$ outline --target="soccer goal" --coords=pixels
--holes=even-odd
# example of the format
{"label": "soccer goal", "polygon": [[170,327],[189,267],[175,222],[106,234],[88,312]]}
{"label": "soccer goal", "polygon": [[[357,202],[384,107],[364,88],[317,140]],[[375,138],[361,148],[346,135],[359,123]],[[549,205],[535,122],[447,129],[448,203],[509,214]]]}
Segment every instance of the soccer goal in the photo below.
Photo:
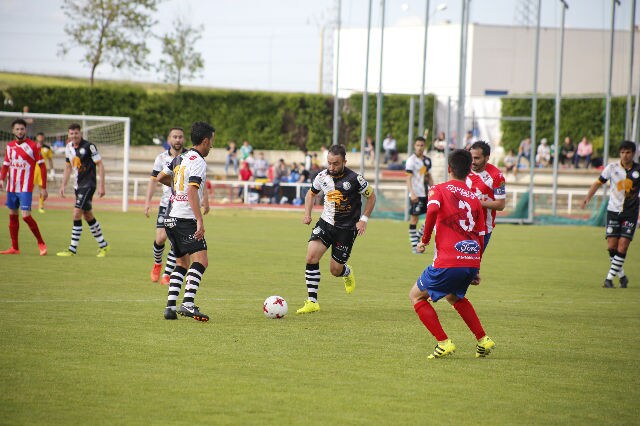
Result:
{"label": "soccer goal", "polygon": [[[27,123],[27,135],[33,140],[38,132],[44,133],[46,143],[51,146],[55,153],[62,153],[66,144],[68,127],[72,123],[77,123],[81,125],[84,139],[88,140],[96,145],[103,159],[106,171],[105,179],[107,184],[122,180],[122,210],[126,212],[128,208],[129,166],[130,144],[130,117],[124,117],[79,115],[70,115],[35,113],[7,112],[0,111],[0,145],[3,146],[14,138],[11,132],[11,122],[17,118],[23,118]],[[121,178],[112,172],[122,170]]]}

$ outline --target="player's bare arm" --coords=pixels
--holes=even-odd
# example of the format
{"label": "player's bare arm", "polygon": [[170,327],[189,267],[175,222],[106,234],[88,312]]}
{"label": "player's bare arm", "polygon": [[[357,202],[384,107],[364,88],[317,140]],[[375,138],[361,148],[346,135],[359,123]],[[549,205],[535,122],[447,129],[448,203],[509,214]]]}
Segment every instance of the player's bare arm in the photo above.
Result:
{"label": "player's bare arm", "polygon": [[375,192],[371,191],[367,199],[365,206],[364,211],[360,219],[356,224],[356,228],[359,236],[363,235],[366,231],[366,227],[368,222],[368,218],[369,218],[375,206],[376,198]]}
{"label": "player's bare arm", "polygon": [[203,217],[200,208],[200,204],[199,189],[197,185],[189,184],[187,188],[187,193],[189,204],[194,215],[197,223],[196,227],[196,231],[194,234],[194,238],[200,240],[204,238],[205,229],[203,223]]}
{"label": "player's bare arm", "polygon": [[209,195],[207,187],[205,186],[203,193],[202,204],[203,214],[206,215],[209,213],[210,209],[209,199]]}
{"label": "player's bare arm", "polygon": [[303,224],[309,225],[311,223],[312,219],[311,215],[315,196],[317,196],[311,190],[307,191],[307,192],[305,196],[304,211]]}
{"label": "player's bare arm", "polygon": [[417,195],[413,193],[411,179],[412,181],[412,174],[408,172],[406,172],[406,177],[405,179],[408,191],[409,196],[411,200],[411,202],[415,203],[418,199]]}
{"label": "player's bare arm", "polygon": [[596,180],[591,186],[588,192],[581,205],[582,209],[586,209],[586,206],[600,187],[603,184],[598,180]]}
{"label": "player's bare arm", "polygon": [[65,196],[65,188],[68,182],[70,176],[71,170],[71,166],[69,162],[67,162],[63,173],[63,178],[61,186],[59,190],[59,193],[62,198],[66,197]]}
{"label": "player's bare arm", "polygon": [[147,217],[151,216],[149,215],[151,207],[151,200],[157,186],[156,178],[152,176],[149,181],[145,202],[144,213],[146,217]]}
{"label": "player's bare arm", "polygon": [[102,161],[98,161],[96,164],[100,181],[98,188],[98,195],[101,199],[105,194],[106,192],[105,189],[105,172],[104,167]]}
{"label": "player's bare arm", "polygon": [[489,199],[485,200],[480,200],[480,202],[483,208],[487,208],[487,209],[499,211],[503,211],[506,205],[506,199],[500,199],[492,200]]}
{"label": "player's bare arm", "polygon": [[165,174],[161,171],[156,178],[156,181],[166,186],[170,186],[171,187],[173,183],[172,181],[172,177],[169,175]]}

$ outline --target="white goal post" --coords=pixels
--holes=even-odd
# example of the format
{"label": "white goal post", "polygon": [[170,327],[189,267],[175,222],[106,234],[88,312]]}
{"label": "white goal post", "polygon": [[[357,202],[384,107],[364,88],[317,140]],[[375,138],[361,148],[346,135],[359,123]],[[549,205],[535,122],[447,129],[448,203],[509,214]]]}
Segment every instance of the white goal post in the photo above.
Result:
{"label": "white goal post", "polygon": [[125,213],[128,209],[129,164],[130,148],[130,117],[52,114],[42,113],[28,113],[0,111],[0,143],[6,143],[13,139],[10,126],[12,121],[17,118],[24,118],[27,122],[27,135],[33,139],[37,133],[41,132],[45,134],[45,139],[50,146],[55,139],[60,139],[66,144],[67,133],[69,124],[76,123],[81,125],[84,138],[97,145],[99,151],[104,158],[104,152],[110,148],[114,151],[116,157],[120,157],[119,146],[122,150],[122,209]]}

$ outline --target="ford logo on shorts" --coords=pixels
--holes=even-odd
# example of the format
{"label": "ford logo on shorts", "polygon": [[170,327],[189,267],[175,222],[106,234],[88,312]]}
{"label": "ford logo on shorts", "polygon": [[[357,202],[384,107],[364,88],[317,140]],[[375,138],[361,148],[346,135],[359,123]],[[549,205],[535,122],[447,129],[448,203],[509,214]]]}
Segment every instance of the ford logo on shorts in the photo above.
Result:
{"label": "ford logo on shorts", "polygon": [[456,243],[454,247],[458,251],[462,253],[469,254],[475,254],[479,253],[480,249],[480,245],[476,241],[472,240],[463,240]]}

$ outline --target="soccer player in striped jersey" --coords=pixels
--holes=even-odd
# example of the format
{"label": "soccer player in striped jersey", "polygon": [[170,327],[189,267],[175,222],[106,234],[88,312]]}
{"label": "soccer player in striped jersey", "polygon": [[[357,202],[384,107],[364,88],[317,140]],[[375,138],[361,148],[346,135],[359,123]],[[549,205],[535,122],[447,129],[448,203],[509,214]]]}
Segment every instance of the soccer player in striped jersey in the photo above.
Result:
{"label": "soccer player in striped jersey", "polygon": [[[166,307],[164,311],[164,319],[175,320],[178,314],[205,322],[209,320],[209,316],[201,312],[194,302],[195,296],[208,265],[207,244],[204,237],[205,231],[202,214],[200,208],[205,189],[207,164],[204,159],[209,153],[215,137],[215,129],[206,122],[194,122],[191,128],[192,148],[178,156],[158,174],[157,181],[172,187],[171,201],[164,222],[166,232],[176,256],[176,266],[171,274]],[[186,284],[182,304],[178,310],[176,305],[186,275]]]}
{"label": "soccer player in striped jersey", "polygon": [[[148,218],[151,207],[151,200],[154,192],[158,184],[156,178],[166,165],[170,164],[174,158],[184,152],[184,130],[178,126],[170,129],[167,140],[171,148],[162,152],[155,159],[147,191],[144,213]],[[171,187],[163,185],[156,222],[156,234],[153,245],[153,250],[154,264],[150,274],[151,282],[158,282],[161,273],[163,253],[167,236],[164,226],[164,220],[172,192]],[[173,250],[168,252],[164,273],[162,277],[161,284],[169,285],[170,276],[175,266],[176,259]]]}
{"label": "soccer player in striped jersey", "polygon": [[[50,146],[45,143],[45,137],[44,133],[40,132],[36,136],[36,144],[40,150],[42,158],[45,162],[48,173],[53,173],[53,152]],[[40,167],[36,167],[34,171],[34,185],[43,188],[43,181],[47,179],[47,176],[41,176]],[[45,213],[44,204],[45,200],[41,188],[39,194],[39,201],[38,203],[39,213]]]}
{"label": "soccer player in striped jersey", "polygon": [[[61,197],[65,198],[65,188],[73,171],[74,177],[75,203],[73,213],[73,222],[70,245],[67,250],[59,251],[56,256],[69,257],[76,255],[79,242],[83,230],[82,217],[86,221],[93,236],[98,244],[97,257],[105,257],[110,247],[104,238],[101,226],[92,211],[92,201],[96,189],[99,197],[103,197],[105,193],[105,172],[102,159],[95,145],[82,137],[81,126],[75,122],[68,126],[68,143],[65,148],[65,157],[66,161],[63,179],[59,192]],[[99,186],[97,180],[97,174],[100,178]]]}
{"label": "soccer player in striped jersey", "polygon": [[621,288],[627,288],[629,280],[624,271],[623,267],[628,249],[634,235],[640,209],[640,203],[638,198],[640,191],[640,165],[633,160],[636,152],[636,144],[632,141],[623,141],[619,148],[620,162],[611,163],[606,166],[599,177],[592,185],[582,203],[583,210],[598,189],[609,180],[609,199],[607,207],[607,216],[605,229],[610,261],[610,267],[603,284],[603,288],[614,288],[613,279],[618,275]]}
{"label": "soccer player in striped jersey", "polygon": [[432,178],[430,172],[432,166],[431,159],[424,155],[425,147],[425,137],[417,137],[414,143],[414,153],[407,159],[405,169],[407,174],[406,178],[406,182],[410,200],[410,205],[409,212],[410,216],[409,225],[409,234],[412,253],[416,253],[416,246],[422,234],[422,229],[419,233],[417,229],[417,225],[420,215],[426,214],[427,198],[427,187],[433,184]]}
{"label": "soccer player in striped jersey", "polygon": [[[308,226],[312,220],[312,209],[316,195],[322,192],[324,196],[324,206],[321,216],[312,231],[307,247],[305,278],[308,296],[302,307],[295,312],[299,314],[313,313],[321,310],[317,299],[317,294],[321,276],[319,262],[326,251],[331,247],[330,273],[337,277],[343,277],[346,293],[353,293],[356,284],[353,270],[347,263],[356,237],[365,234],[368,219],[374,208],[376,197],[371,187],[363,177],[346,167],[346,153],[344,145],[332,145],[327,155],[328,167],[316,175],[310,189],[305,196],[304,216],[302,222]],[[362,196],[367,199],[363,213],[361,216]]]}
{"label": "soccer player in striped jersey", "polygon": [[487,336],[471,303],[465,296],[469,286],[480,284],[479,270],[483,252],[486,224],[481,204],[475,195],[467,186],[465,180],[470,171],[472,160],[470,152],[459,148],[450,153],[448,160],[448,169],[450,180],[435,186],[430,190],[424,234],[416,249],[423,253],[435,231],[434,263],[427,267],[410,290],[409,297],[420,320],[438,342],[433,353],[428,358],[439,358],[452,354],[456,348],[443,329],[436,312],[430,303],[445,298],[457,311],[477,339],[476,357],[483,357],[489,354],[496,344]]}
{"label": "soccer player in striped jersey", "polygon": [[[9,249],[0,252],[0,254],[20,254],[18,239],[19,231],[19,224],[18,211],[20,210],[24,221],[36,238],[41,257],[47,254],[47,247],[41,235],[38,225],[31,215],[34,180],[34,170],[39,167],[41,175],[46,177],[46,166],[36,143],[26,136],[27,122],[19,117],[13,121],[11,126],[15,139],[7,144],[4,160],[0,172],[0,190],[4,190],[6,181],[7,200],[6,205],[9,210],[9,229],[12,245]],[[45,200],[48,196],[45,178],[41,188],[41,194]]]}
{"label": "soccer player in striped jersey", "polygon": [[472,158],[472,169],[466,179],[467,186],[476,194],[482,206],[486,222],[487,231],[484,238],[484,249],[488,246],[495,223],[496,212],[504,210],[506,202],[506,185],[504,176],[498,168],[488,162],[490,157],[491,150],[490,145],[483,141],[477,141],[471,145],[470,151]]}

